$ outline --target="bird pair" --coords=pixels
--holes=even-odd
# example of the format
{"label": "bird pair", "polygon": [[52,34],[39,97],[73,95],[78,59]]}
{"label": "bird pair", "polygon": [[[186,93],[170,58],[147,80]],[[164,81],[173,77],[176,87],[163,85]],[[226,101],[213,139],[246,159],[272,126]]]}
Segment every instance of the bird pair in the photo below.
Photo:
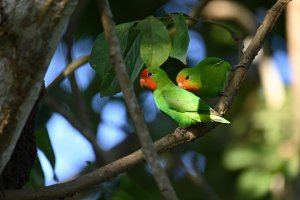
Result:
{"label": "bird pair", "polygon": [[228,73],[230,72],[231,68],[230,64],[225,61],[218,58],[211,57],[203,60],[196,66],[192,68],[186,68],[179,72],[176,78],[178,85],[177,87],[168,77],[165,71],[157,67],[150,67],[143,70],[140,75],[140,85],[152,91],[157,107],[164,113],[179,123],[179,127],[186,128],[201,122],[210,122],[231,123],[222,117],[205,102],[199,96],[204,96],[213,97],[218,95],[223,89],[227,79]]}

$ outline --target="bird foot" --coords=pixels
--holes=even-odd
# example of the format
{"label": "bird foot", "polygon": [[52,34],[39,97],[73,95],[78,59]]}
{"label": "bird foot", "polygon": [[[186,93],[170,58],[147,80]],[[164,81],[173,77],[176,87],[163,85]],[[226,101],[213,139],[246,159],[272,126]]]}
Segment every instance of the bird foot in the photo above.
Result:
{"label": "bird foot", "polygon": [[225,96],[223,97],[228,97],[229,96],[228,92],[222,91],[217,95],[220,97]]}
{"label": "bird foot", "polygon": [[238,68],[242,68],[246,69],[246,66],[242,64],[237,64],[239,65],[235,65],[233,69],[231,71],[233,72],[237,70]]}
{"label": "bird foot", "polygon": [[187,131],[187,129],[186,128],[178,127],[178,131],[182,133],[186,133]]}

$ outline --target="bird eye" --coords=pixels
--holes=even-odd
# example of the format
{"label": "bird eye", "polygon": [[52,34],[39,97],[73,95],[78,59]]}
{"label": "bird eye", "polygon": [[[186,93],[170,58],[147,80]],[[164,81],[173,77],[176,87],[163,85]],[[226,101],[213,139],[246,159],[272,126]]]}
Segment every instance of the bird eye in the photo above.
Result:
{"label": "bird eye", "polygon": [[148,72],[148,77],[151,77],[152,75],[152,73],[150,72]]}
{"label": "bird eye", "polygon": [[189,79],[189,75],[187,75],[186,78],[187,81]]}

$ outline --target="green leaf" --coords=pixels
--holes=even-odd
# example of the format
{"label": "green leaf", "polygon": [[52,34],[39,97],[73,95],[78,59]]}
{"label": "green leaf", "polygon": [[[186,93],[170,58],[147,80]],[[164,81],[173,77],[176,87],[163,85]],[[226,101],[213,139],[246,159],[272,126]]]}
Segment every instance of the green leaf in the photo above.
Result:
{"label": "green leaf", "polygon": [[[110,75],[110,71],[112,70],[112,67],[109,56],[109,47],[104,35],[104,33],[101,33],[97,38],[92,49],[90,61],[91,65],[101,77],[103,79]],[[116,29],[123,54],[124,52],[126,47],[128,36],[128,32],[130,27],[135,23],[131,22],[130,22],[128,23],[121,24],[117,26],[116,25]]]}
{"label": "green leaf", "polygon": [[27,188],[34,188],[43,187],[45,184],[45,180],[44,173],[41,166],[40,161],[37,156],[35,160],[34,166],[31,171],[30,174],[29,180],[25,185],[24,187]]}
{"label": "green leaf", "polygon": [[281,168],[283,164],[283,160],[279,157],[276,151],[274,151],[274,147],[263,146],[257,145],[238,145],[228,150],[224,158],[224,163],[227,168],[233,170],[238,170],[243,168],[258,167],[263,167],[264,169],[268,169],[273,171]]}
{"label": "green leaf", "polygon": [[225,155],[224,159],[225,165],[228,169],[235,170],[248,167],[255,165],[260,158],[260,153],[257,153],[257,149],[245,147],[243,146],[238,146],[229,150]]}
{"label": "green leaf", "polygon": [[144,65],[144,63],[139,53],[140,46],[141,40],[141,35],[139,34],[136,38],[131,47],[127,53],[125,59],[126,65],[128,69],[129,74],[132,82],[137,78]]}
{"label": "green leaf", "polygon": [[160,66],[166,61],[170,54],[172,45],[171,44],[171,40],[167,30],[163,23],[157,19],[151,16],[143,20],[138,23],[138,27],[142,34],[142,38],[141,42],[140,51],[141,57],[147,67],[158,67]]}
{"label": "green leaf", "polygon": [[179,60],[185,64],[186,64],[186,61],[187,51],[190,39],[189,37],[187,24],[186,24],[184,15],[180,13],[178,14],[171,14],[171,17],[174,23],[175,29],[175,33],[172,37],[172,47],[170,55],[171,57],[179,59]]}
{"label": "green leaf", "polygon": [[244,172],[239,176],[238,183],[238,189],[239,187],[238,194],[239,198],[237,199],[259,199],[263,197],[268,194],[270,186],[272,175],[267,171],[256,169],[252,169]]}
{"label": "green leaf", "polygon": [[[37,129],[35,133],[36,138],[36,142],[37,146],[45,155],[49,161],[54,172],[55,164],[55,156],[51,142],[51,140],[50,140],[47,128],[44,126],[42,127]],[[57,180],[56,174],[54,173],[54,179]]]}
{"label": "green leaf", "polygon": [[[108,44],[102,32],[97,38],[94,45],[91,55],[90,64],[95,70],[99,76],[101,80],[100,89],[100,94],[103,96],[111,96],[116,94],[120,91],[120,87],[109,58]],[[140,43],[141,37],[138,29],[134,26],[136,22],[128,22],[130,23],[121,24],[116,27],[118,36],[120,43],[124,59],[126,64],[127,70],[132,81],[134,81],[142,68],[144,64],[140,57],[139,52]]]}

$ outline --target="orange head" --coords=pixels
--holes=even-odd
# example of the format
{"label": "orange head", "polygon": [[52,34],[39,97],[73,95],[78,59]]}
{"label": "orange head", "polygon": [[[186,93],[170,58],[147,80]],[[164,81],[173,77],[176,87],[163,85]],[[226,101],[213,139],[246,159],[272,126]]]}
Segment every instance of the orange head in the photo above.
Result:
{"label": "orange head", "polygon": [[140,85],[142,88],[145,87],[150,90],[153,91],[157,88],[157,84],[156,83],[151,76],[152,76],[152,73],[148,71],[148,69],[147,68],[143,70],[140,75]]}
{"label": "orange head", "polygon": [[191,92],[198,92],[200,89],[200,84],[195,83],[190,80],[191,76],[184,73],[179,73],[176,78],[176,81],[178,85],[178,87],[182,88]]}

